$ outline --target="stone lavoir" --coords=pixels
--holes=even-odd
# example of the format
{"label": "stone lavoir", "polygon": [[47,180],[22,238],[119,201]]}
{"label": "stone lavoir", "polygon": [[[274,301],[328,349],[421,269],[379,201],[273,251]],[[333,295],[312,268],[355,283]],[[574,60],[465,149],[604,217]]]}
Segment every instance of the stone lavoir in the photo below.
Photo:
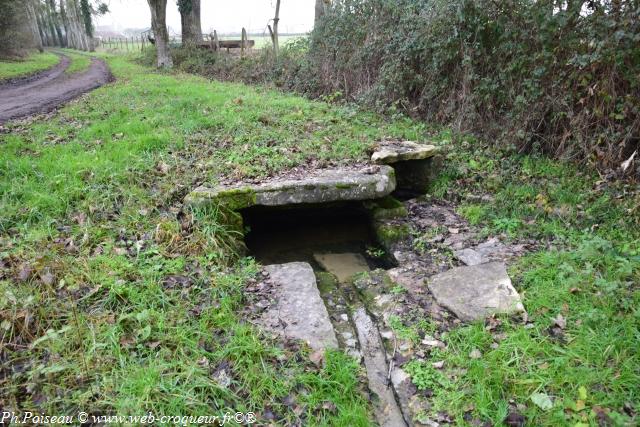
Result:
{"label": "stone lavoir", "polygon": [[[247,297],[257,309],[246,315],[266,332],[304,341],[315,351],[339,347],[362,362],[365,369],[377,421],[382,426],[417,425],[416,418],[423,403],[397,359],[411,352],[410,346],[393,332],[389,320],[409,306],[422,317],[457,322],[478,320],[493,314],[523,311],[524,307],[506,272],[506,246],[496,242],[475,246],[458,240],[454,253],[461,266],[452,265],[447,254],[423,255],[413,245],[414,232],[424,223],[420,208],[430,202],[423,197],[441,162],[439,150],[436,146],[407,142],[382,142],[374,152],[370,164],[292,174],[258,184],[241,183],[197,188],[184,201],[193,206],[215,204],[235,213],[233,226],[243,233],[248,253],[265,266],[259,283],[247,290]],[[424,337],[424,346],[442,346],[442,342],[434,337]]]}

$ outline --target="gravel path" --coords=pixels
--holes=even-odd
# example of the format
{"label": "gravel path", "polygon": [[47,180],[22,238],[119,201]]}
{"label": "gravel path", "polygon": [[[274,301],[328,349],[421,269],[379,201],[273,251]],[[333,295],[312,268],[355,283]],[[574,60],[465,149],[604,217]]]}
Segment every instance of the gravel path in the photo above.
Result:
{"label": "gravel path", "polygon": [[45,72],[38,74],[37,78],[9,83],[0,86],[0,124],[12,119],[51,111],[60,105],[73,99],[84,93],[99,87],[113,79],[106,63],[102,59],[93,58],[89,70],[69,75],[64,73],[71,62],[69,58],[63,55],[59,64]]}

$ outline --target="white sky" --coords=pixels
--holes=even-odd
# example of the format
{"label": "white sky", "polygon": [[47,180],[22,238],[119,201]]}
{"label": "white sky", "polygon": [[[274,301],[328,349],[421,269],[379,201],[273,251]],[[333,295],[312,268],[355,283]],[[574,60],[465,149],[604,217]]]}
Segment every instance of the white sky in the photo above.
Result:
{"label": "white sky", "polygon": [[[232,32],[240,32],[241,28],[246,27],[247,31],[256,33],[267,32],[266,26],[273,17],[275,9],[275,0],[201,0],[201,18],[203,32],[208,33],[215,28],[219,33]],[[102,17],[98,17],[95,24],[100,26],[109,25],[117,29],[150,27],[150,13],[146,0],[104,0],[109,5],[110,13]],[[299,32],[307,32],[312,29],[314,17],[314,0],[282,0],[280,14],[280,33]],[[180,33],[180,17],[175,0],[167,0],[167,24],[172,32]]]}

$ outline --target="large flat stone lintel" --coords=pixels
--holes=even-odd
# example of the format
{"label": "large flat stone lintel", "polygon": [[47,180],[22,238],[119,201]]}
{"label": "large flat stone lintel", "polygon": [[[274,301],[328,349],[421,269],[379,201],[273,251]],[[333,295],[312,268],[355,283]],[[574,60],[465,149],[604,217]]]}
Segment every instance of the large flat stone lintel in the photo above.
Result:
{"label": "large flat stone lintel", "polygon": [[340,201],[358,201],[382,198],[395,190],[396,182],[394,170],[388,166],[381,165],[360,169],[348,168],[328,169],[316,171],[301,179],[275,179],[261,184],[253,185],[240,184],[226,186],[222,185],[211,188],[203,187],[198,187],[186,197],[185,202],[189,205],[194,206],[210,203],[219,203],[232,209],[237,210],[253,206],[276,206],[325,203]]}

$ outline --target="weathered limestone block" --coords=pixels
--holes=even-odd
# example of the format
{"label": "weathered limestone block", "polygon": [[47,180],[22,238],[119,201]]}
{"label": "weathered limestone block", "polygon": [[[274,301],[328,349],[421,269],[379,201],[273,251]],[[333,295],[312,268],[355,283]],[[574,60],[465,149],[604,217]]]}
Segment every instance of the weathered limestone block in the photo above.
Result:
{"label": "weathered limestone block", "polygon": [[519,294],[512,285],[504,263],[493,262],[472,266],[457,267],[431,277],[428,281],[428,288],[439,304],[449,309],[459,318],[464,321],[473,321],[483,319],[492,314],[511,313],[524,310]]}
{"label": "weathered limestone block", "polygon": [[308,263],[300,262],[291,263],[267,266],[266,270],[275,290],[274,303],[262,314],[257,323],[266,329],[293,339],[299,339],[308,343],[312,349],[337,348],[338,342],[326,308],[316,285],[316,278],[312,268]]}
{"label": "weathered limestone block", "polygon": [[403,161],[428,159],[432,157],[438,153],[438,147],[433,145],[419,144],[409,141],[387,141],[379,144],[371,159],[374,163],[383,164],[391,164]]}
{"label": "weathered limestone block", "polygon": [[403,190],[422,192],[426,191],[429,184],[435,177],[442,161],[438,154],[440,149],[433,145],[419,144],[409,141],[391,141],[380,143],[371,158],[374,163],[392,165],[396,172],[398,189]]}
{"label": "weathered limestone block", "polygon": [[253,206],[274,206],[324,203],[338,201],[356,201],[381,198],[386,196],[395,190],[396,182],[394,170],[388,166],[375,166],[362,169],[345,168],[318,170],[301,179],[276,179],[261,184],[251,185],[242,184],[226,186],[222,185],[211,188],[199,187],[188,195],[185,202],[191,206],[217,202],[233,210],[237,210]]}

